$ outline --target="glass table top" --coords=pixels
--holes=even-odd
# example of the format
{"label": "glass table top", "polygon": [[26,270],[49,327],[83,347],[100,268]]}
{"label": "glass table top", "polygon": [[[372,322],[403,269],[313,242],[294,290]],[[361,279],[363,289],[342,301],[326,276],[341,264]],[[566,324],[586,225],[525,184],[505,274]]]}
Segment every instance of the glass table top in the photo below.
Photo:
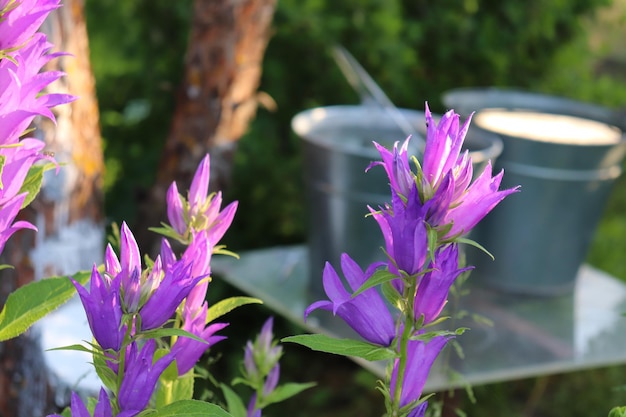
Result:
{"label": "glass table top", "polygon": [[[470,384],[474,385],[626,363],[626,288],[625,284],[607,274],[588,265],[583,265],[578,273],[575,289],[572,294],[555,297],[533,297],[505,294],[469,285],[469,294],[459,300],[459,310],[467,311],[466,319],[445,322],[448,328],[467,327],[471,329],[456,338],[463,351],[464,359],[459,359],[452,349],[448,348],[433,368],[426,389],[433,391]],[[307,247],[303,245],[263,249],[240,253],[240,259],[222,256],[212,259],[213,274],[244,292],[261,299],[271,309],[310,332],[320,332],[339,337],[349,337],[353,332],[338,318],[325,311],[304,321],[303,312],[310,303],[326,297],[312,295],[309,288]],[[383,364],[357,361],[381,377],[384,373]],[[485,319],[476,321],[473,317]]]}

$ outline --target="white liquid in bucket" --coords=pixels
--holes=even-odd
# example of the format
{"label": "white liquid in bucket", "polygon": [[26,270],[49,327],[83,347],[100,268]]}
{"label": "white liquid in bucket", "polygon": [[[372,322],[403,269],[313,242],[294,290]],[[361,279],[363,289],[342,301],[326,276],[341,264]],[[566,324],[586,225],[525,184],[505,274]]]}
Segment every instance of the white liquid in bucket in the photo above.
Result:
{"label": "white liquid in bucket", "polygon": [[478,112],[474,119],[475,124],[482,128],[499,134],[539,141],[578,145],[608,145],[620,142],[622,133],[619,128],[600,122],[571,116],[550,114],[527,111],[510,111],[502,109],[489,109]]}

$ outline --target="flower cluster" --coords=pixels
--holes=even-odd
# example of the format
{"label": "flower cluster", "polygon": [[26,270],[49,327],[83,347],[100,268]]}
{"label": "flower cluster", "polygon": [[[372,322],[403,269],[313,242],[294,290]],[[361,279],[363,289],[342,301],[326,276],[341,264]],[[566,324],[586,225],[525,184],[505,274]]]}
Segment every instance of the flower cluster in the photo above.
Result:
{"label": "flower cluster", "polygon": [[255,390],[249,402],[247,412],[247,417],[261,417],[261,410],[267,403],[278,384],[280,373],[280,367],[279,360],[282,354],[282,347],[276,344],[273,340],[273,335],[272,331],[273,323],[273,319],[271,316],[264,324],[260,333],[254,343],[250,341],[247,342],[244,353],[244,382]]}
{"label": "flower cluster", "polygon": [[[232,221],[234,208],[225,216],[218,203],[211,207],[216,217],[222,219],[219,228],[213,227],[214,223],[205,222],[203,228],[187,225],[191,231],[188,245],[178,258],[168,241],[163,239],[159,255],[144,268],[137,243],[131,231],[125,223],[121,225],[119,258],[110,244],[106,248],[103,272],[94,266],[88,288],[73,280],[87,315],[89,325],[95,340],[94,357],[102,359],[95,361],[98,372],[112,396],[102,391],[99,404],[101,415],[132,417],[149,408],[156,391],[168,388],[157,384],[168,367],[175,366],[176,378],[193,377],[193,367],[207,350],[226,337],[215,334],[226,327],[228,323],[210,323],[206,295],[210,278],[210,260],[216,245]],[[208,192],[209,171],[202,168],[209,162],[208,154],[194,176],[194,194],[202,205]],[[78,397],[73,396],[71,410],[74,416],[83,415],[84,405]]]}
{"label": "flower cluster", "polygon": [[[470,232],[472,228],[502,200],[517,189],[499,190],[502,172],[493,177],[490,163],[473,182],[472,162],[468,152],[461,152],[471,117],[461,126],[458,115],[452,111],[445,113],[437,124],[426,105],[427,136],[422,165],[414,156],[415,173],[412,168],[407,150],[410,137],[400,146],[397,142],[391,151],[375,143],[382,160],[372,163],[367,169],[379,165],[384,168],[389,178],[392,202],[376,209],[369,210],[379,226],[385,241],[386,262],[370,265],[365,272],[346,253],[341,256],[341,267],[351,293],[332,266],[327,263],[323,275],[323,285],[329,300],[314,302],[305,312],[306,317],[315,309],[326,309],[339,316],[370,344],[392,349],[396,352],[385,384],[388,415],[418,417],[424,415],[427,404],[420,396],[432,364],[451,336],[451,332],[439,331],[426,333],[425,328],[438,320],[447,301],[450,288],[458,277],[472,267],[462,267],[459,262],[459,239]],[[383,286],[381,292],[376,286]]]}
{"label": "flower cluster", "polygon": [[59,0],[24,0],[19,2],[15,1],[0,1],[0,252],[2,252],[7,241],[15,231],[26,228],[36,230],[32,224],[24,221],[15,221],[18,211],[33,199],[38,189],[24,189],[24,183],[34,164],[43,159],[53,160],[43,153],[45,142],[32,138],[22,138],[37,115],[54,120],[54,116],[50,109],[54,106],[72,101],[74,97],[62,94],[42,94],[43,90],[51,83],[61,77],[64,73],[56,71],[41,71],[44,65],[61,54],[50,53],[51,45],[43,33],[38,32],[40,25],[50,12],[59,6]]}

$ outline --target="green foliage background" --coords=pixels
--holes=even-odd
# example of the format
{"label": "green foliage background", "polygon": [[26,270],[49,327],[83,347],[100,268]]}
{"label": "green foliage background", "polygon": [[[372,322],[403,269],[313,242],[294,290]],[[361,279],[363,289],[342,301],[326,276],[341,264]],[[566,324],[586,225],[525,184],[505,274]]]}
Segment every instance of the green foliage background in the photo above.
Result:
{"label": "green foliage background", "polygon": [[[318,106],[354,103],[358,100],[332,59],[328,49],[335,43],[343,44],[362,64],[399,107],[421,108],[426,100],[435,111],[442,112],[441,93],[452,88],[466,86],[512,86],[588,101],[612,107],[626,106],[626,49],[623,45],[626,4],[625,0],[430,0],[279,0],[273,26],[274,33],[266,53],[261,90],[269,94],[278,106],[274,113],[261,108],[248,133],[241,139],[235,161],[233,188],[226,190],[226,198],[240,200],[239,211],[226,243],[235,250],[305,241],[306,233],[300,143],[290,129],[290,119],[299,111]],[[105,146],[107,214],[111,220],[134,222],[137,205],[152,182],[163,143],[167,133],[187,39],[192,0],[135,0],[131,1],[99,0],[85,2]],[[604,416],[618,395],[608,385],[623,383],[623,368],[583,373],[550,379],[549,396],[558,402],[560,414],[550,414],[551,402],[534,407],[545,415],[585,416],[599,408]],[[622,259],[626,249],[626,179],[619,179],[588,258],[592,264],[626,280],[626,264]],[[538,380],[477,388],[478,405],[464,404],[470,415],[528,415],[520,392],[536,391],[544,383]],[[309,409],[303,410],[301,401],[293,405],[300,415],[332,415],[322,407],[332,405],[346,417],[352,409],[359,416],[376,408],[362,405],[366,398],[355,399],[355,390],[339,400],[321,386],[306,397]],[[571,398],[587,398],[588,407],[572,406]],[[602,70],[606,57],[613,59],[613,70]],[[612,7],[593,17],[592,11],[612,3]],[[298,362],[292,368],[301,374]]]}

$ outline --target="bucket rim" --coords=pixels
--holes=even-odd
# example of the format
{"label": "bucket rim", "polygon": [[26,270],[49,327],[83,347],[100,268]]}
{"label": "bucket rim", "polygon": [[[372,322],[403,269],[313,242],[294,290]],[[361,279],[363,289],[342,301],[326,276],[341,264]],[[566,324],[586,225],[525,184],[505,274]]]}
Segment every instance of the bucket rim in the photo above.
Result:
{"label": "bucket rim", "polygon": [[[331,105],[312,108],[301,111],[294,115],[291,121],[291,127],[294,133],[303,140],[317,146],[340,151],[368,158],[378,158],[379,154],[373,146],[360,148],[348,147],[337,141],[331,141],[315,134],[315,124],[327,120],[338,123],[338,127],[345,122],[344,126],[357,126],[356,120],[361,120],[370,124],[383,121],[382,128],[395,128],[396,124],[390,116],[382,108],[364,105]],[[481,147],[475,150],[470,150],[469,154],[474,164],[478,164],[495,159],[502,153],[503,143],[500,137],[495,134],[470,125],[468,134],[464,141]],[[402,108],[397,109],[415,126],[419,121],[423,126],[423,130],[417,131],[425,137],[426,125],[424,111]],[[437,120],[442,116],[433,112],[433,118]],[[398,142],[406,139],[399,135]],[[351,119],[356,122],[348,123]],[[381,124],[376,127],[381,128]]]}

